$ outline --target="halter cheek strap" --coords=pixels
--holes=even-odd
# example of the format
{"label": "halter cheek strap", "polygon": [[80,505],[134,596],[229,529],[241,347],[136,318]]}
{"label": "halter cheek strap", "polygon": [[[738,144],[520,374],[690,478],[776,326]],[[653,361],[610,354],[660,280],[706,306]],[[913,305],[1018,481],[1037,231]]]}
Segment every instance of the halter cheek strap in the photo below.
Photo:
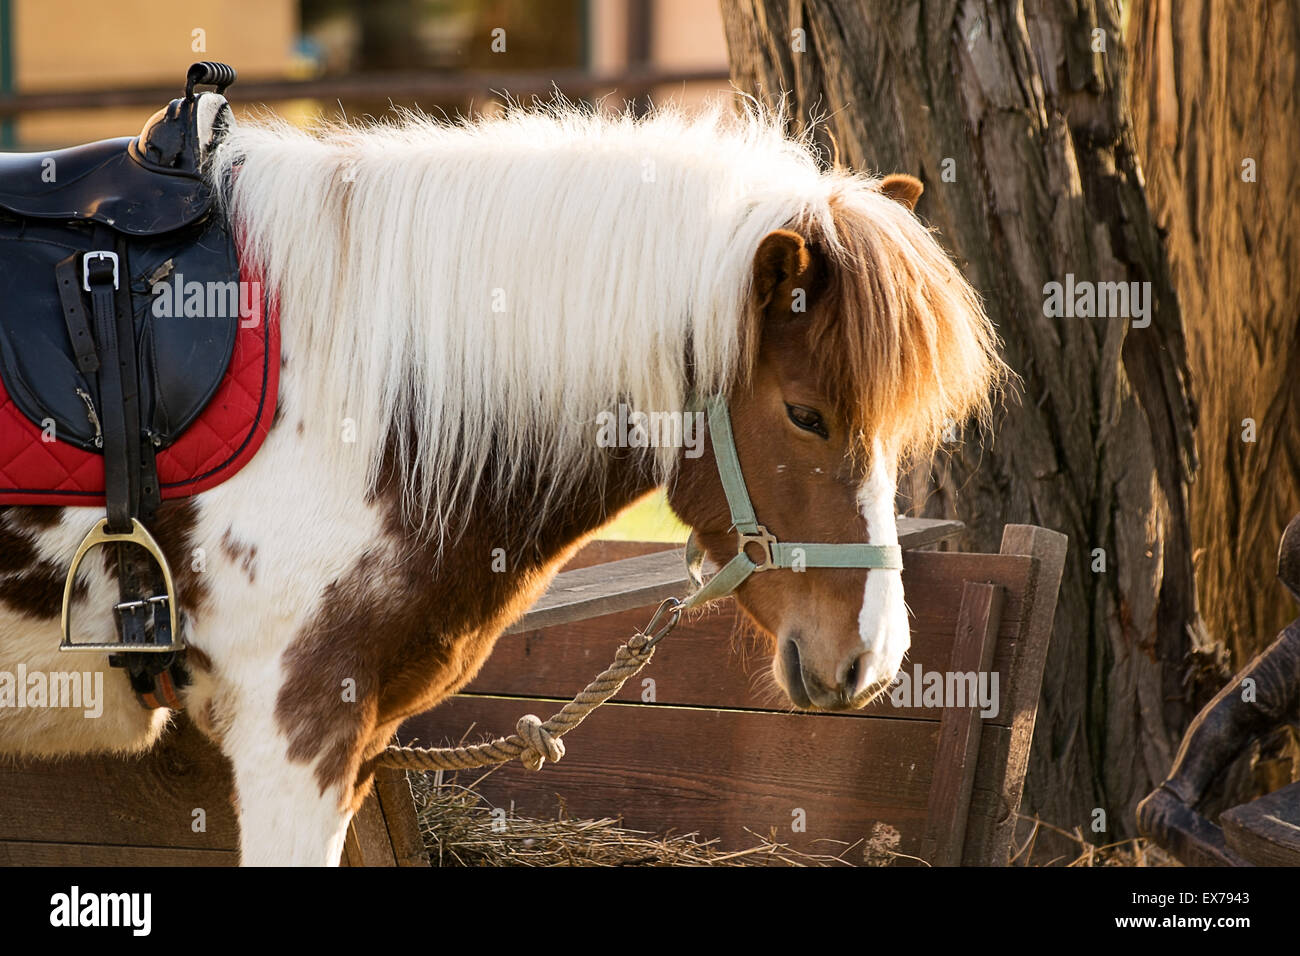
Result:
{"label": "halter cheek strap", "polygon": [[[737,554],[705,584],[701,578],[704,554],[692,532],[686,544],[687,571],[697,590],[680,605],[684,610],[733,593],[755,572],[780,568],[806,567],[902,570],[901,548],[897,545],[876,545],[861,543],[799,543],[779,542],[757,519],[741,470],[725,398],[716,394],[703,402],[708,415],[710,438],[730,512],[732,526],[737,534]],[[762,549],[761,561],[756,562],[746,552],[751,547]]]}

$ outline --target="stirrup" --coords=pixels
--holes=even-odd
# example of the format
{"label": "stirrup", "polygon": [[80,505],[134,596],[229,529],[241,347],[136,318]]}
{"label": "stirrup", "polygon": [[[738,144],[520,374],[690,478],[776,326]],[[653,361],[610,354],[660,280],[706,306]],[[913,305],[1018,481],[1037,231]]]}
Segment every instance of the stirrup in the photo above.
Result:
{"label": "stirrup", "polygon": [[[116,534],[108,530],[108,518],[102,518],[85,536],[74,555],[65,582],[61,617],[62,637],[59,651],[128,652],[167,653],[185,649],[185,644],[179,638],[177,607],[173,580],[169,565],[157,542],[143,525],[136,519],[132,518],[132,530],[127,533]],[[171,642],[167,644],[126,643],[122,641],[74,643],[71,638],[71,605],[76,574],[84,558],[96,547],[112,544],[135,544],[145,549],[161,570],[166,593],[141,600],[116,604],[114,609],[116,615],[144,610],[156,612],[162,604],[166,605],[170,626]]]}

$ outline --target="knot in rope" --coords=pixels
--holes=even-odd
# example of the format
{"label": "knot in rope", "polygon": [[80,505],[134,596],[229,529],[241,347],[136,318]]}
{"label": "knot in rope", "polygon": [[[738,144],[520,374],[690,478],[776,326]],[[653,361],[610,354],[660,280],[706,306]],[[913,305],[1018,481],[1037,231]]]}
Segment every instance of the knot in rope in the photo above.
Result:
{"label": "knot in rope", "polygon": [[525,749],[518,755],[521,762],[531,770],[540,770],[547,759],[555,764],[565,755],[565,746],[562,740],[552,734],[538,717],[528,713],[520,718],[516,726],[516,732],[525,744]]}
{"label": "knot in rope", "polygon": [[673,597],[662,602],[646,630],[635,634],[617,649],[615,661],[545,723],[531,713],[520,718],[514,735],[474,745],[434,748],[388,746],[378,759],[377,765],[408,770],[462,770],[503,764],[517,758],[530,769],[539,771],[546,761],[558,762],[566,752],[561,737],[582,723],[588,714],[617,694],[628,679],[642,670],[652,659],[656,645],[677,623],[684,606]]}

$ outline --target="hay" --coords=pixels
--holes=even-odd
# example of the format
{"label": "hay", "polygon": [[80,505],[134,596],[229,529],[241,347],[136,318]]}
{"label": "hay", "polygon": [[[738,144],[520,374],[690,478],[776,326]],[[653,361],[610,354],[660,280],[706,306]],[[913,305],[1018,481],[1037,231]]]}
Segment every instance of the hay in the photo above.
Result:
{"label": "hay", "polygon": [[[740,850],[722,848],[717,840],[702,840],[698,833],[656,834],[622,827],[620,819],[568,819],[562,801],[556,819],[532,819],[493,806],[475,789],[495,768],[462,785],[458,774],[408,773],[422,838],[433,866],[512,866],[535,867],[574,866],[794,866],[798,867],[926,865],[924,861],[898,851],[900,836],[894,828],[877,822],[869,838],[850,844],[826,840],[835,853],[810,854],[748,829],[754,845]],[[1013,849],[1011,865],[1087,867],[1166,867],[1182,865],[1158,846],[1145,839],[1132,839],[1099,846],[1087,840],[1080,829],[1066,830],[1035,817],[1020,817],[1033,827],[1022,845]],[[1063,855],[1041,861],[1033,859],[1039,835],[1046,830],[1071,844],[1075,856]]]}
{"label": "hay", "polygon": [[[1020,820],[1032,824],[1031,832],[1020,847],[1012,850],[1011,865],[1086,867],[1180,867],[1181,863],[1157,845],[1144,838],[1134,838],[1103,845],[1096,845],[1085,838],[1081,828],[1077,826],[1068,831],[1033,816],[1018,815]],[[1043,861],[1027,862],[1033,860],[1039,833],[1048,831],[1064,839],[1074,846],[1077,854],[1072,858],[1061,856]]]}
{"label": "hay", "polygon": [[833,854],[807,854],[749,830],[755,845],[739,850],[721,848],[716,840],[701,840],[698,834],[656,834],[625,828],[618,819],[569,820],[561,803],[558,819],[529,819],[495,808],[474,789],[492,770],[464,786],[452,774],[409,773],[422,838],[433,866],[514,866],[537,867],[570,866],[773,866],[819,867],[891,862],[900,855],[891,852],[888,834],[875,834],[872,840],[849,844],[835,843]]}

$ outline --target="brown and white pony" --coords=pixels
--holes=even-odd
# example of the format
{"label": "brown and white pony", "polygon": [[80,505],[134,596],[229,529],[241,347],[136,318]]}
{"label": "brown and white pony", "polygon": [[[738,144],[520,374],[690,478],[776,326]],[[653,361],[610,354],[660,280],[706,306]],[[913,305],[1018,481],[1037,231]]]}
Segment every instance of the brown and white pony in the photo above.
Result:
{"label": "brown and white pony", "polygon": [[[907,176],[876,180],[825,169],[769,117],[713,112],[690,117],[668,110],[637,120],[564,107],[452,125],[412,116],[394,124],[301,131],[271,120],[234,129],[212,157],[215,182],[238,168],[228,206],[245,250],[279,298],[283,364],[276,421],[260,453],[231,480],[194,498],[165,504],[152,528],[177,574],[193,681],[184,706],[233,762],[245,864],[335,864],[350,817],[371,785],[372,761],[404,718],[434,706],[474,677],[501,631],[524,612],[585,538],[631,503],[666,483],[672,507],[720,564],[736,553],[726,501],[710,450],[694,458],[681,447],[608,447],[597,439],[597,417],[622,405],[641,412],[682,413],[693,396],[728,396],[738,451],[756,512],[778,539],[896,544],[895,479],[901,456],[931,447],[945,423],[984,410],[1000,372],[992,329],[973,291],[912,212],[921,184]],[[0,708],[0,754],[21,755],[143,751],[159,738],[171,713],[141,709],[122,674],[100,657],[59,655],[59,596],[71,553],[101,511],[10,507],[0,514],[0,672],[94,669],[103,679],[102,714],[62,708]],[[796,706],[832,709],[861,706],[894,676],[910,643],[901,579],[897,570],[818,569],[754,574],[736,597],[774,644],[773,673]],[[76,610],[77,640],[111,640],[116,585],[99,562],[88,562]]]}

